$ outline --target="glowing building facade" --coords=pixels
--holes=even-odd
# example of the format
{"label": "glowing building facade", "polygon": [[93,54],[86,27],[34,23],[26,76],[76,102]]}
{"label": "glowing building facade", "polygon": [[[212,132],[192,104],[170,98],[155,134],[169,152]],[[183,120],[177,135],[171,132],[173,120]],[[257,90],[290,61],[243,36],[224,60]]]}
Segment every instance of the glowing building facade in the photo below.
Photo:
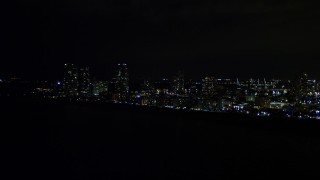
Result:
{"label": "glowing building facade", "polygon": [[65,64],[64,67],[64,73],[63,90],[64,96],[77,96],[78,94],[78,85],[79,87],[78,78],[78,70],[76,65],[72,64]]}

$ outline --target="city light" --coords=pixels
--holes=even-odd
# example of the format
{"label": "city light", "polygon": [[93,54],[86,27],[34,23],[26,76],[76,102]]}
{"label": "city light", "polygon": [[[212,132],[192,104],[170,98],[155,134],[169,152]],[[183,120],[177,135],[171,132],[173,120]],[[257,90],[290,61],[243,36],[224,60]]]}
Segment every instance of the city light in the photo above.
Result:
{"label": "city light", "polygon": [[[49,81],[37,81],[35,86],[30,92],[22,92],[20,96],[28,96],[52,99],[65,99],[88,102],[103,101],[109,103],[127,104],[132,105],[174,109],[179,110],[214,112],[235,112],[241,114],[269,117],[274,116],[307,119],[319,119],[320,113],[320,102],[319,98],[320,86],[316,80],[309,80],[307,73],[301,73],[294,81],[269,79],[263,78],[263,80],[253,78],[240,80],[239,78],[233,79],[216,78],[211,75],[206,75],[199,79],[186,79],[183,72],[177,72],[172,78],[161,78],[158,80],[144,80],[138,83],[130,78],[128,66],[126,63],[118,63],[114,72],[113,78],[109,80],[98,80],[92,76],[93,73],[89,71],[89,67],[81,66],[66,63],[64,66],[63,80],[51,84]],[[11,79],[2,84],[9,85],[11,83],[24,82],[16,78]],[[4,96],[10,96],[11,93],[17,95],[13,92],[5,92]],[[0,82],[4,82],[1,78]]]}

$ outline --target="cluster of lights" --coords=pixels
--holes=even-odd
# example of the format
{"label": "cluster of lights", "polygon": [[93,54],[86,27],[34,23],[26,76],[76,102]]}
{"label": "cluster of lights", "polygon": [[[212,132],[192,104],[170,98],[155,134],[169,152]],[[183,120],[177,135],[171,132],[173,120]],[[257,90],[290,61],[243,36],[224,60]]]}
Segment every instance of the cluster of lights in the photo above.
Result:
{"label": "cluster of lights", "polygon": [[[306,74],[291,83],[291,81],[271,80],[270,81],[255,79],[251,79],[243,81],[228,79],[217,79],[211,76],[204,77],[201,81],[185,80],[183,74],[179,73],[172,79],[163,78],[154,85],[148,81],[145,82],[141,91],[133,90],[129,91],[129,77],[127,63],[119,63],[117,69],[113,84],[110,89],[115,88],[108,93],[108,85],[101,81],[90,82],[88,68],[78,68],[72,64],[65,64],[65,76],[63,81],[57,81],[52,84],[61,89],[62,98],[75,96],[78,101],[90,99],[80,95],[89,93],[89,83],[90,85],[90,95],[95,96],[99,99],[117,103],[134,105],[155,106],[176,109],[217,112],[236,112],[249,114],[257,116],[271,116],[270,112],[283,110],[282,115],[287,117],[310,118],[320,118],[320,110],[312,111],[320,106],[320,92],[317,88],[317,80],[308,80]],[[294,105],[295,102],[307,110],[300,114],[296,112],[291,113],[290,107]],[[44,86],[40,88],[34,88],[35,92],[52,92]],[[293,94],[294,101],[290,101],[289,94]],[[55,94],[51,97],[59,97],[60,94]],[[227,91],[220,94],[220,89]],[[1,78],[0,82],[5,82]]]}

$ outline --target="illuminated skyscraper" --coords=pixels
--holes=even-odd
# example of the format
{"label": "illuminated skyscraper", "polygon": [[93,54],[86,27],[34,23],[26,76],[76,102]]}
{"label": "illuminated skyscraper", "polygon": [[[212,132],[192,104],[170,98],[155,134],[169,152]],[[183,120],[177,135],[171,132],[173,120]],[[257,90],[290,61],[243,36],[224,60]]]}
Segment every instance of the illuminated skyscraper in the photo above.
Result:
{"label": "illuminated skyscraper", "polygon": [[180,72],[174,77],[173,82],[172,90],[173,88],[173,93],[178,94],[184,94],[185,87],[184,76],[182,72]]}
{"label": "illuminated skyscraper", "polygon": [[104,93],[108,91],[108,82],[104,81],[96,81],[94,82],[93,83],[93,95],[98,96],[102,93]]}
{"label": "illuminated skyscraper", "polygon": [[293,90],[294,96],[296,102],[300,102],[301,100],[307,96],[308,92],[308,74],[306,73],[302,73],[295,79],[294,84]]}
{"label": "illuminated skyscraper", "polygon": [[205,96],[213,96],[215,92],[216,81],[214,77],[209,76],[205,77],[202,81],[202,94]]}
{"label": "illuminated skyscraper", "polygon": [[64,76],[63,87],[64,95],[67,96],[77,96],[78,94],[78,85],[79,87],[78,80],[78,71],[76,65],[72,64],[65,64],[64,69]]}
{"label": "illuminated skyscraper", "polygon": [[78,77],[79,89],[78,87],[79,91],[79,95],[82,96],[86,96],[90,95],[90,78],[89,67],[81,67],[83,68],[79,68],[78,74],[79,78]]}
{"label": "illuminated skyscraper", "polygon": [[116,93],[118,93],[124,95],[129,93],[129,76],[127,64],[123,63],[124,64],[118,64],[117,71],[116,69],[115,85],[115,89]]}
{"label": "illuminated skyscraper", "polygon": [[194,81],[195,80],[189,80],[185,81],[185,89],[187,94],[190,95],[196,96],[197,95],[201,92],[201,85],[202,83]]}
{"label": "illuminated skyscraper", "polygon": [[146,79],[142,85],[142,89],[141,93],[142,97],[141,101],[142,100],[141,104],[144,105],[154,105],[156,104],[155,95],[154,97],[154,92],[155,92],[153,84],[149,81],[147,80]]}
{"label": "illuminated skyscraper", "polygon": [[116,76],[115,81],[116,79],[116,84],[115,86],[116,92],[126,94],[129,92],[129,75],[128,71],[127,64],[123,63],[124,64],[118,64],[118,66],[116,72]]}

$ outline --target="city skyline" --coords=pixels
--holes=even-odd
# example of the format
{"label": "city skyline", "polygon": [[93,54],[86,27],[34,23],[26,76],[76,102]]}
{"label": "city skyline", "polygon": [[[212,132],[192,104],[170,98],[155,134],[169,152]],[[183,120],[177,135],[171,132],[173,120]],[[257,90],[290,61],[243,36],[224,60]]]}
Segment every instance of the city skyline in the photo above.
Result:
{"label": "city skyline", "polygon": [[115,179],[165,179],[254,179],[291,178],[312,179],[319,176],[320,128],[320,0],[310,0],[157,0],[9,0],[1,3],[0,54],[0,95],[1,133],[3,148],[4,175],[14,179]]}
{"label": "city skyline", "polygon": [[0,97],[25,97],[56,100],[61,100],[85,102],[98,102],[134,105],[195,111],[222,112],[236,112],[242,114],[249,114],[255,116],[270,116],[289,117],[313,119],[320,119],[320,82],[314,79],[310,79],[307,73],[303,72],[296,75],[294,79],[290,80],[249,78],[247,79],[238,79],[218,78],[209,74],[202,77],[200,81],[194,79],[186,78],[183,72],[179,70],[172,78],[154,79],[149,78],[137,80],[131,77],[130,72],[130,68],[127,63],[117,63],[113,71],[115,75],[107,81],[96,78],[90,67],[75,64],[65,63],[64,67],[63,80],[59,81],[25,81],[19,78],[1,79],[0,84]]}

